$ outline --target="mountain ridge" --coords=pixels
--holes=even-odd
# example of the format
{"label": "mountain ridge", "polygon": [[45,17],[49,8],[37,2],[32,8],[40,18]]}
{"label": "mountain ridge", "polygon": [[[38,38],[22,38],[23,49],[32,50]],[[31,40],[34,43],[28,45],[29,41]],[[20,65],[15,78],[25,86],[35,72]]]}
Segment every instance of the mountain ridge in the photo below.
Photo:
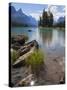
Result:
{"label": "mountain ridge", "polygon": [[16,25],[20,26],[18,25],[23,26],[37,26],[37,22],[36,19],[31,16],[26,16],[28,15],[24,14],[21,8],[17,11],[16,10],[14,7],[15,6],[10,6],[11,10],[11,22],[12,26],[16,26],[14,25],[18,26]]}

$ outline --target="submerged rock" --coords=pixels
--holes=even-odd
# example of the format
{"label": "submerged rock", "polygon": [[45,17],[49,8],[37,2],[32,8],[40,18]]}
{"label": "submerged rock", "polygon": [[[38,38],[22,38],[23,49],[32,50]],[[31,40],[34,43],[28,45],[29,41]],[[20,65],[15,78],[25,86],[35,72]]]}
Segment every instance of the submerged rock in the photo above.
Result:
{"label": "submerged rock", "polygon": [[33,30],[28,30],[30,32]]}
{"label": "submerged rock", "polygon": [[28,40],[28,37],[24,35],[14,35],[16,36],[12,36],[11,39],[11,45],[12,43],[11,47],[14,49],[16,49],[20,48],[21,45],[24,45],[26,40]]}

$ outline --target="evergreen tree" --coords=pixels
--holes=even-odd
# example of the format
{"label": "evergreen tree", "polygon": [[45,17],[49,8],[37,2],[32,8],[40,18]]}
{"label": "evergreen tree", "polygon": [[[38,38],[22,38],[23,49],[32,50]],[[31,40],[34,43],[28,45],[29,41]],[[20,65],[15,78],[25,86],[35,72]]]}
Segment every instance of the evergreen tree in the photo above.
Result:
{"label": "evergreen tree", "polygon": [[53,15],[50,11],[49,14],[48,16],[48,14],[45,10],[44,8],[42,15],[42,17],[40,17],[39,24],[39,26],[48,27],[49,26],[53,26]]}
{"label": "evergreen tree", "polygon": [[45,8],[43,11],[42,18],[42,24],[43,28],[45,26],[47,26],[48,20],[48,16],[46,10],[45,12]]}
{"label": "evergreen tree", "polygon": [[42,24],[42,19],[40,15],[39,20],[40,18],[39,22],[39,26],[43,25]]}
{"label": "evergreen tree", "polygon": [[49,14],[51,15],[47,18],[49,19],[48,25],[49,27],[52,26],[53,26],[53,14],[50,12]]}

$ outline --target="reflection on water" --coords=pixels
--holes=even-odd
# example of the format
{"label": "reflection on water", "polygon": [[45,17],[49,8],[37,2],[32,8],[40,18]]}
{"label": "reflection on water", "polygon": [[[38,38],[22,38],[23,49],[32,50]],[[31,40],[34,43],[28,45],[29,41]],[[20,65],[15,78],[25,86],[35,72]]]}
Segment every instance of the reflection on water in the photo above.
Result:
{"label": "reflection on water", "polygon": [[64,33],[65,35],[64,31],[59,30],[55,29],[45,29],[47,30],[43,29],[44,30],[40,30],[40,36],[42,39],[43,48],[45,45],[45,48],[52,49],[54,49],[60,47],[64,47],[65,41],[65,37]]}
{"label": "reflection on water", "polygon": [[41,29],[40,32],[40,36],[42,39],[43,46],[47,47],[46,48],[50,46],[52,41],[52,30],[50,29]]}
{"label": "reflection on water", "polygon": [[[59,29],[45,28],[40,28],[26,27],[13,27],[15,28],[11,28],[11,34],[23,34],[28,35],[29,39],[29,41],[36,39],[41,47],[44,49],[48,50],[49,49],[54,49],[60,47],[64,47],[65,43],[65,31],[60,29],[59,31]],[[33,30],[31,32],[27,31],[29,30]]]}

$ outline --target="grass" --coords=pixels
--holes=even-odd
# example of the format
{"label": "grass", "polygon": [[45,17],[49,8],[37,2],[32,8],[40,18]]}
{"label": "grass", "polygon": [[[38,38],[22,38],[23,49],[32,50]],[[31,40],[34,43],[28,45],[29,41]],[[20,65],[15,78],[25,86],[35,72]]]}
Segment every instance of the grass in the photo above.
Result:
{"label": "grass", "polygon": [[30,65],[33,72],[38,72],[43,64],[44,64],[44,54],[43,53],[40,49],[35,51],[27,58],[26,63],[28,66]]}
{"label": "grass", "polygon": [[11,53],[11,58],[13,64],[17,59],[19,56],[19,55],[16,50],[13,50]]}

